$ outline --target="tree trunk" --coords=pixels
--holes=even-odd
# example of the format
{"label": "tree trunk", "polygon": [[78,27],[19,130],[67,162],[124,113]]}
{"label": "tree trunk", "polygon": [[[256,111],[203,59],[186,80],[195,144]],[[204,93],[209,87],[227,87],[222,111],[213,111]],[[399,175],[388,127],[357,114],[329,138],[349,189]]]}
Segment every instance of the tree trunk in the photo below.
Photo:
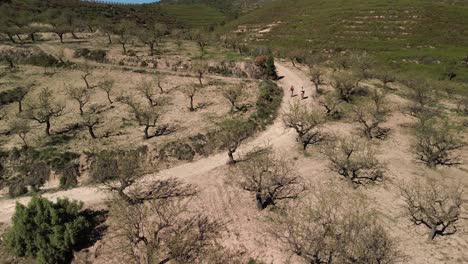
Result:
{"label": "tree trunk", "polygon": [[158,82],[158,88],[160,89],[161,93],[164,93],[164,91],[161,85],[161,81],[159,79]]}
{"label": "tree trunk", "polygon": [[431,229],[430,234],[429,232],[428,240],[431,241],[435,238],[437,231],[437,227],[435,226],[434,225]]}
{"label": "tree trunk", "polygon": [[10,34],[7,34],[9,39],[13,42],[12,43],[16,44],[16,42],[14,38],[14,35]]}
{"label": "tree trunk", "polygon": [[229,156],[228,164],[231,165],[235,164],[236,162],[233,155],[234,153],[234,151],[230,150],[228,150],[228,158]]}
{"label": "tree trunk", "polygon": [[18,112],[21,113],[22,111],[22,100],[19,100],[18,103]]}
{"label": "tree trunk", "polygon": [[123,50],[123,52],[126,56],[127,52],[126,48],[125,43],[121,43]]}
{"label": "tree trunk", "polygon": [[45,131],[47,136],[50,136],[51,135],[50,131],[51,125],[49,120],[47,120],[46,123],[46,127]]}
{"label": "tree trunk", "polygon": [[149,56],[154,56],[154,43],[148,43],[148,44],[150,51]]}
{"label": "tree trunk", "polygon": [[86,85],[87,89],[91,89],[90,85],[89,84],[87,79],[87,75],[86,75],[82,77]]}
{"label": "tree trunk", "polygon": [[22,42],[22,39],[20,35],[18,34],[16,34],[16,37],[20,40],[18,41]]}
{"label": "tree trunk", "polygon": [[193,104],[193,96],[190,96],[190,108],[189,108],[192,113],[194,110],[195,110]]}
{"label": "tree trunk", "polygon": [[7,59],[7,61],[9,64],[10,69],[16,68],[15,67],[15,66],[13,62],[13,60],[9,59]]}
{"label": "tree trunk", "polygon": [[145,126],[144,133],[144,139],[150,139],[149,132],[149,126]]}
{"label": "tree trunk", "polygon": [[80,103],[79,109],[80,113],[80,115],[83,115],[84,113],[83,109],[83,105]]}
{"label": "tree trunk", "polygon": [[71,33],[73,38],[75,39],[79,39],[79,37],[72,31]]}
{"label": "tree trunk", "polygon": [[199,73],[198,78],[200,86],[204,85],[202,83],[203,73]]}
{"label": "tree trunk", "polygon": [[20,134],[19,136],[22,140],[25,148],[28,148],[28,145],[26,141],[26,135],[24,134]]}
{"label": "tree trunk", "polygon": [[97,138],[95,134],[94,133],[93,126],[88,126],[88,130],[90,135],[92,139],[96,139]]}
{"label": "tree trunk", "polygon": [[32,42],[35,42],[36,41],[35,34],[34,32],[29,34]]}
{"label": "tree trunk", "polygon": [[111,34],[107,34],[108,42],[109,46],[110,44],[111,46],[112,42]]}
{"label": "tree trunk", "polygon": [[291,58],[291,60],[293,67],[297,67],[295,63],[295,58]]}
{"label": "tree trunk", "polygon": [[113,103],[113,101],[112,101],[109,93],[107,93],[107,98],[110,104],[112,105]]}
{"label": "tree trunk", "polygon": [[64,44],[62,43],[64,43],[63,38],[63,34],[61,33],[55,33],[59,36],[60,39],[60,43]]}

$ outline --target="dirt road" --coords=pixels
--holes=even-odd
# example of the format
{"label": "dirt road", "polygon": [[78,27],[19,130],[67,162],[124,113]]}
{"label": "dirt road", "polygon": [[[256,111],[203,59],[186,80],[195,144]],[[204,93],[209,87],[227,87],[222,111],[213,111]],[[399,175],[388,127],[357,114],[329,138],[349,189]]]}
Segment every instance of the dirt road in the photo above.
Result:
{"label": "dirt road", "polygon": [[[252,140],[241,146],[236,155],[240,156],[256,147],[269,146],[281,150],[295,147],[293,131],[285,129],[282,120],[281,114],[289,105],[292,100],[301,100],[299,95],[293,98],[290,96],[289,87],[294,84],[297,93],[301,92],[299,88],[304,87],[307,96],[311,96],[313,90],[308,79],[300,70],[290,67],[283,63],[275,63],[280,76],[285,76],[278,83],[285,91],[280,113],[274,123]],[[213,170],[226,164],[227,158],[226,153],[221,153],[197,161],[161,171],[157,174],[145,176],[144,181],[150,181],[155,178],[176,177],[181,179],[186,182],[198,185],[203,189],[203,181],[199,180],[203,178],[203,175]],[[87,206],[91,206],[101,204],[110,195],[98,187],[79,187],[73,189],[44,194],[43,197],[54,200],[60,197],[66,197],[70,199],[82,201]],[[28,203],[31,197],[22,197],[15,199],[6,199],[0,200],[0,222],[9,223],[14,212],[16,202],[24,204]]]}

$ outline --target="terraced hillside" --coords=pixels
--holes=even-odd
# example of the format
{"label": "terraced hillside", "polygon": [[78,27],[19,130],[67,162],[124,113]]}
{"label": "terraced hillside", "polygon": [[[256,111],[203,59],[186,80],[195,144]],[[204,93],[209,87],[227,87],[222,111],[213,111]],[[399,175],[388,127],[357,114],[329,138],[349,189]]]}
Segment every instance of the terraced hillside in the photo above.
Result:
{"label": "terraced hillside", "polygon": [[228,25],[226,29],[246,32],[250,37],[250,41],[258,41],[278,50],[291,50],[291,48],[304,48],[309,50],[318,50],[325,49],[334,51],[351,50],[366,50],[375,53],[380,61],[399,68],[403,71],[414,70],[439,77],[444,68],[455,66],[458,70],[458,80],[468,82],[468,71],[461,61],[468,55],[468,6],[466,1],[397,0],[396,1],[378,0],[359,1],[355,0],[332,0],[328,1],[312,0],[282,0],[268,4],[263,7],[253,11]]}

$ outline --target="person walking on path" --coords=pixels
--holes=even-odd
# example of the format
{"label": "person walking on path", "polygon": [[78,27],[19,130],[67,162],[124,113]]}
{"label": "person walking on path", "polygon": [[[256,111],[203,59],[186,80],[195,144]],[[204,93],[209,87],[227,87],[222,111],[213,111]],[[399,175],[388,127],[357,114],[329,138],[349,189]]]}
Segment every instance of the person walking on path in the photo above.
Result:
{"label": "person walking on path", "polygon": [[292,84],[290,88],[291,96],[292,97],[294,97],[294,87]]}
{"label": "person walking on path", "polygon": [[305,99],[305,91],[303,87],[301,87],[301,99]]}

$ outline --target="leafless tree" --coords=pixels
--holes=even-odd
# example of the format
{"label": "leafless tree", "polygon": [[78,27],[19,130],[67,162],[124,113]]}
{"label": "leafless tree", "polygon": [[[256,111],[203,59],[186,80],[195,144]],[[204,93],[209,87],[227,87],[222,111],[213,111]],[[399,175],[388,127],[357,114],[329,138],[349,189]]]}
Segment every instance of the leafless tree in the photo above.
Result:
{"label": "leafless tree", "polygon": [[91,89],[92,88],[90,84],[89,85],[88,77],[92,75],[92,71],[89,65],[87,64],[85,64],[82,70],[82,74],[80,75],[83,80],[85,83],[87,89]]}
{"label": "leafless tree", "polygon": [[21,138],[25,147],[29,147],[28,146],[26,139],[27,135],[31,130],[30,124],[29,123],[26,119],[20,118],[15,118],[9,121],[9,130],[11,134],[16,135]]}
{"label": "leafless tree", "polygon": [[98,85],[104,92],[105,92],[108,100],[111,105],[113,104],[113,102],[111,98],[111,93],[113,89],[115,81],[113,80],[106,80],[102,82]]}
{"label": "leafless tree", "polygon": [[142,204],[146,201],[155,200],[166,200],[176,198],[189,197],[195,195],[196,191],[195,187],[191,185],[184,185],[178,180],[173,178],[167,179],[158,179],[144,185],[138,184],[138,182],[143,176],[156,171],[155,166],[150,163],[146,153],[136,150],[129,151],[119,151],[115,152],[104,151],[97,154],[90,168],[90,174],[93,179],[98,182],[104,183],[107,189],[112,192],[117,194],[127,205],[135,205]]}
{"label": "leafless tree", "polygon": [[136,89],[148,102],[151,108],[152,107],[157,106],[161,103],[154,97],[156,96],[155,85],[156,85],[153,81],[147,80],[143,80],[137,85]]}
{"label": "leafless tree", "polygon": [[130,263],[143,263],[147,264],[156,263],[192,263],[197,264],[206,263],[212,254],[222,248],[217,241],[223,230],[223,223],[209,218],[201,213],[193,213],[189,211],[188,205],[184,202],[169,200],[152,200],[144,203],[130,206],[124,202],[116,201],[111,205],[110,216],[112,223],[111,227],[115,232],[120,247],[124,255],[129,258]]}
{"label": "leafless tree", "polygon": [[271,220],[268,230],[271,235],[287,247],[287,250],[301,258],[307,263],[317,264],[330,263],[328,264],[341,263],[378,264],[384,263],[391,264],[404,260],[404,256],[398,251],[397,245],[380,223],[376,213],[370,209],[363,196],[343,189],[323,187],[319,190],[314,191],[315,197],[298,202],[285,211],[274,215]]}
{"label": "leafless tree", "polygon": [[370,142],[357,138],[353,137],[351,138],[338,138],[334,140],[330,140],[326,146],[324,146],[323,151],[330,161],[330,169],[348,180],[355,185],[361,185],[382,181],[385,168],[378,160],[376,157],[377,152]]}
{"label": "leafless tree", "polygon": [[459,220],[463,201],[462,198],[462,191],[454,185],[447,185],[441,180],[429,179],[426,181],[415,181],[405,184],[400,188],[406,204],[406,214],[415,225],[423,225],[430,229],[429,234],[429,241],[439,235],[441,236],[453,234],[457,231],[457,221]]}
{"label": "leafless tree", "polygon": [[199,84],[189,84],[191,85],[187,85],[182,88],[182,92],[189,100],[189,109],[191,112],[195,111],[194,102],[194,98],[197,93],[203,88],[203,86]]}
{"label": "leafless tree", "polygon": [[28,108],[25,112],[25,116],[30,119],[34,120],[41,124],[46,124],[45,132],[47,136],[50,136],[51,120],[62,115],[64,107],[62,104],[55,102],[55,98],[49,88],[43,88],[39,94],[37,102],[34,102],[28,106]]}
{"label": "leafless tree", "polygon": [[88,130],[89,134],[92,139],[96,139],[97,137],[94,131],[95,127],[102,123],[102,121],[99,114],[99,106],[95,105],[91,105],[89,110],[83,113],[82,118],[82,125],[88,128]]}
{"label": "leafless tree", "polygon": [[353,53],[351,57],[352,65],[358,68],[360,76],[362,76],[362,78],[367,79],[371,77],[370,75],[370,71],[373,66],[375,63],[373,57],[366,52],[361,52],[363,53],[354,54]]}
{"label": "leafless tree", "polygon": [[343,102],[343,101],[338,99],[335,93],[330,93],[323,96],[319,99],[319,104],[325,108],[326,116],[333,119],[339,119],[343,116],[342,110],[340,106]]}
{"label": "leafless tree", "polygon": [[352,101],[353,97],[357,93],[359,86],[359,82],[360,80],[353,75],[344,73],[335,76],[335,81],[334,79],[333,85],[336,91],[339,98],[343,101],[348,103]]}
{"label": "leafless tree", "polygon": [[449,123],[447,120],[432,119],[419,125],[416,129],[416,141],[414,145],[414,148],[419,159],[429,167],[434,168],[439,165],[444,166],[452,166],[460,164],[458,157],[454,152],[464,147],[464,145],[461,139],[461,130]]}
{"label": "leafless tree", "polygon": [[237,86],[231,86],[225,89],[222,94],[226,99],[230,102],[231,106],[230,112],[232,113],[236,111],[240,108],[238,104],[241,99],[243,98],[244,94],[244,87],[241,85]]}
{"label": "leafless tree", "polygon": [[[160,124],[161,119],[164,114],[162,107],[157,107],[146,105],[142,105],[138,103],[133,100],[129,99],[124,101],[130,108],[133,115],[140,126],[144,126],[144,139],[148,139],[159,136],[166,135],[173,132],[175,129],[174,127],[167,124]],[[155,129],[151,134],[150,129]]]}
{"label": "leafless tree", "polygon": [[305,151],[308,145],[319,143],[324,139],[324,135],[319,129],[320,126],[325,123],[326,119],[322,113],[313,111],[306,106],[297,101],[290,105],[288,110],[283,114],[283,121],[286,127],[292,128],[296,131],[297,135],[297,141],[301,143]]}
{"label": "leafless tree", "polygon": [[310,67],[310,72],[311,82],[315,85],[316,93],[321,95],[322,91],[320,88],[321,85],[325,84],[325,82],[323,78],[324,72],[317,68],[313,67],[311,69]]}
{"label": "leafless tree", "polygon": [[247,121],[242,120],[238,119],[232,119],[228,118],[217,123],[219,130],[217,134],[218,139],[223,147],[228,150],[228,154],[229,160],[228,164],[235,164],[236,162],[233,156],[237,149],[243,141],[247,139],[253,132],[254,128],[253,124]]}
{"label": "leafless tree", "polygon": [[435,116],[436,112],[434,108],[437,102],[432,85],[423,79],[414,78],[414,79],[405,80],[403,81],[409,89],[408,97],[412,100],[412,104],[410,107],[410,114],[418,118],[422,121],[425,119]]}
{"label": "leafless tree", "polygon": [[24,99],[29,92],[33,84],[29,84],[31,85],[17,87],[16,90],[18,106],[18,111],[20,114],[23,110],[22,103]]}
{"label": "leafless tree", "polygon": [[380,71],[380,72],[373,73],[377,79],[381,80],[385,89],[389,89],[389,84],[392,83],[396,82],[397,78],[396,78],[395,74],[389,71]]}
{"label": "leafless tree", "polygon": [[271,149],[256,149],[246,155],[246,161],[242,162],[237,165],[238,182],[239,186],[245,190],[255,194],[258,209],[262,210],[270,206],[275,206],[280,201],[290,199],[296,199],[305,189],[304,184],[293,168],[291,161],[275,156]]}
{"label": "leafless tree", "polygon": [[87,88],[85,87],[75,87],[69,86],[66,91],[69,97],[73,100],[77,102],[79,106],[80,115],[84,115],[84,107],[90,100],[90,95]]}
{"label": "leafless tree", "polygon": [[203,85],[202,80],[204,75],[208,70],[209,66],[207,62],[204,60],[197,60],[199,61],[195,61],[192,65],[192,69],[195,73],[196,72],[199,83],[201,86]]}
{"label": "leafless tree", "polygon": [[383,139],[387,136],[389,129],[381,127],[381,124],[386,121],[387,116],[389,112],[388,107],[385,106],[386,102],[385,98],[385,94],[377,90],[374,90],[371,97],[373,102],[365,102],[358,105],[354,107],[354,120],[360,124],[360,129],[365,136],[369,139],[377,138],[379,139]]}

